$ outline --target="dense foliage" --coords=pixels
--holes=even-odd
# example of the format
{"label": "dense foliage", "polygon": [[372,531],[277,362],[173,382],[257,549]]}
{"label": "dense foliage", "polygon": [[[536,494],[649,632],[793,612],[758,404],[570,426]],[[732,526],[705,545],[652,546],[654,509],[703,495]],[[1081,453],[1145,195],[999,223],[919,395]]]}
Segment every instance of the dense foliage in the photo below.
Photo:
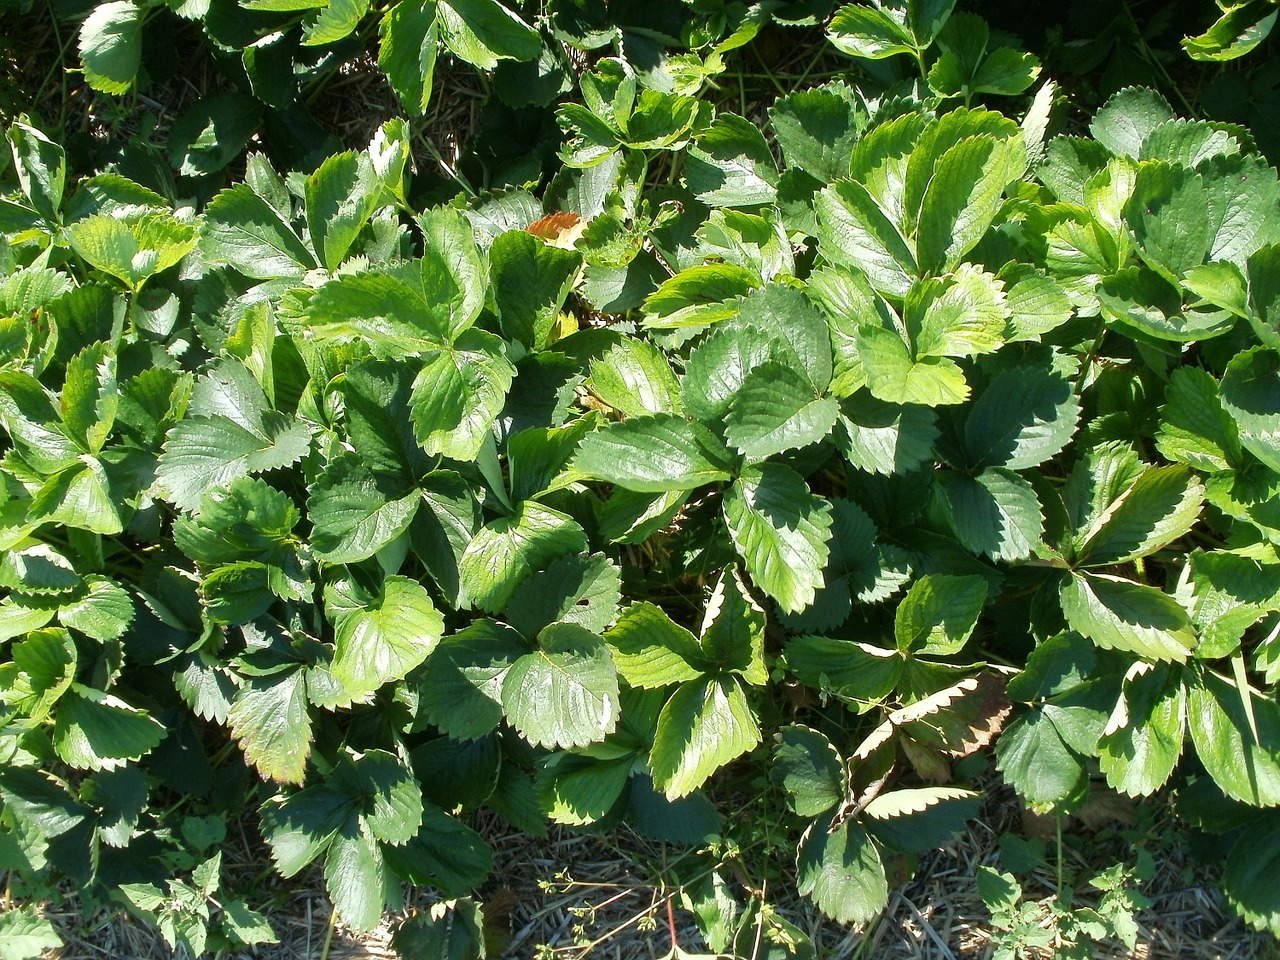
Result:
{"label": "dense foliage", "polygon": [[[476,902],[491,856],[466,814],[486,806],[521,829],[617,824],[709,851],[710,864],[684,891],[713,950],[733,953],[744,934],[779,956],[810,956],[802,935],[736,882],[725,843],[759,817],[794,851],[793,883],[833,920],[863,923],[887,905],[890,863],[944,844],[978,808],[972,759],[984,755],[1033,810],[1063,816],[1101,788],[1172,803],[1185,828],[1225,836],[1224,896],[1248,923],[1280,934],[1280,555],[1280,181],[1245,125],[1184,117],[1152,86],[1123,86],[1081,121],[1019,40],[943,0],[842,6],[564,3],[518,11],[493,0],[159,2],[115,0],[86,9],[77,35],[85,82],[104,95],[128,94],[141,80],[146,32],[169,17],[194,24],[242,89],[209,94],[170,129],[166,156],[138,137],[87,171],[29,115],[7,123],[7,194],[0,202],[0,869],[26,905],[0,915],[0,957],[34,957],[59,939],[38,908],[69,877],[90,909],[110,903],[149,920],[194,956],[272,939],[252,892],[223,886],[221,846],[229,823],[247,819],[286,878],[318,864],[342,921],[369,930],[412,884],[435,888],[450,908],[400,927],[407,957],[484,956]],[[438,57],[489,72],[498,97],[555,111],[556,157],[479,147],[495,189],[475,189],[462,170],[417,190],[412,175]],[[371,49],[409,118],[388,119],[364,146],[319,158],[300,94],[308,78]],[[826,34],[834,74],[769,99],[766,123],[716,93],[738,54],[770,30]],[[1275,6],[1252,0],[1186,45],[1200,59],[1242,55],[1265,38]],[[1019,889],[1009,874],[981,877],[998,923],[1017,928]],[[1133,936],[1119,907],[1095,913],[1098,935]]]}

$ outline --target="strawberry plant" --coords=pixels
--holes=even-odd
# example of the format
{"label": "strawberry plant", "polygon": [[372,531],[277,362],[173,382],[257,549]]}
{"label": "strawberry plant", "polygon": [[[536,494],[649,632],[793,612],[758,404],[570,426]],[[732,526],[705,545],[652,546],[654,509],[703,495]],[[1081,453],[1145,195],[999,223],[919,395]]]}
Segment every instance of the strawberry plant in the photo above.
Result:
{"label": "strawberry plant", "polygon": [[[1041,64],[975,15],[930,2],[844,5],[823,27],[838,53],[872,66],[774,98],[764,127],[704,95],[771,14],[718,7],[657,34],[620,12],[568,5],[528,19],[498,4],[266,7],[254,0],[244,18],[261,34],[227,46],[250,77],[278,53],[296,78],[301,51],[380,31],[383,68],[411,115],[425,110],[438,43],[482,71],[510,62],[551,75],[565,50],[545,32],[600,53],[558,109],[560,167],[549,181],[423,203],[413,184],[415,128],[401,118],[383,123],[368,145],[286,173],[260,152],[205,203],[181,204],[113,170],[77,178],[62,147],[25,116],[10,123],[0,251],[0,868],[25,905],[0,919],[9,953],[34,957],[58,938],[36,907],[69,878],[90,908],[128,909],[194,956],[271,940],[265,908],[221,869],[226,825],[242,817],[284,877],[317,870],[343,923],[367,931],[402,904],[405,884],[434,888],[443,906],[400,927],[403,950],[484,956],[477,902],[492,856],[467,817],[485,806],[519,829],[626,824],[658,840],[706,846],[702,868],[679,883],[713,950],[732,951],[767,926],[776,955],[806,956],[804,936],[725,866],[751,848],[835,922],[866,923],[885,908],[896,868],[951,839],[978,808],[969,759],[982,752],[1030,808],[1060,816],[1079,809],[1100,780],[1123,795],[1169,799],[1186,824],[1224,837],[1224,897],[1250,925],[1280,933],[1270,867],[1280,855],[1280,714],[1277,709],[1280,429],[1280,181],[1243,126],[1180,118],[1157,90],[1125,87],[1072,134],[1059,134],[1052,82],[1019,107]],[[137,37],[154,8],[119,2],[95,6],[79,34],[89,82],[110,93],[135,82]],[[994,871],[982,883],[1012,943],[1031,936],[1015,882]],[[1131,932],[1123,874],[1108,914],[1069,938]],[[219,170],[253,133],[206,142]],[[174,12],[221,30],[214,8]],[[646,60],[644,42],[684,51]],[[779,7],[786,25],[812,15]]]}

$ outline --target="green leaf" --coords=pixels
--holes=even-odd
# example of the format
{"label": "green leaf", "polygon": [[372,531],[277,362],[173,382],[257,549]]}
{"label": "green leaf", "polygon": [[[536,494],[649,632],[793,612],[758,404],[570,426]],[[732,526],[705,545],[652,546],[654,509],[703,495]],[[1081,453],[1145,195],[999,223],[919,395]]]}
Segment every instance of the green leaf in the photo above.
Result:
{"label": "green leaf", "polygon": [[473,329],[463,332],[450,348],[428,355],[414,382],[410,403],[415,435],[425,452],[462,461],[474,460],[502,409],[516,371],[506,356],[502,341],[492,334]]}
{"label": "green leaf", "polygon": [[102,576],[90,575],[84,578],[85,592],[66,602],[58,609],[59,622],[103,643],[117,640],[125,634],[133,620],[135,613],[132,599],[127,591],[116,581]]}
{"label": "green leaf", "polygon": [[1242,3],[1231,3],[1223,6],[1221,15],[1205,32],[1194,37],[1183,37],[1182,45],[1192,59],[1200,61],[1229,61],[1245,55],[1268,37],[1279,13],[1271,0],[1248,0]]}
{"label": "green leaf", "polygon": [[1213,659],[1229,656],[1236,652],[1246,630],[1266,614],[1280,608],[1280,567],[1261,563],[1253,558],[1220,551],[1206,552],[1195,551],[1189,558],[1194,601],[1190,607],[1192,619],[1201,634],[1201,642],[1196,651],[1198,658]]}
{"label": "green leaf", "polygon": [[711,324],[734,316],[738,311],[736,301],[760,285],[761,277],[755,272],[733,264],[720,263],[693,266],[666,280],[644,303],[645,325],[650,328],[673,329]]}
{"label": "green leaf", "polygon": [[380,42],[378,64],[406,110],[412,116],[422,116],[426,111],[431,97],[439,31],[436,0],[406,0],[389,7],[379,24]]}
{"label": "green leaf", "polygon": [[503,679],[511,664],[528,652],[528,646],[515,630],[488,620],[478,620],[462,631],[441,641],[420,672],[422,681],[414,683],[422,713],[446,735],[458,739],[474,739],[492,732],[502,720],[501,693]]}
{"label": "green leaf", "polygon": [[475,321],[484,308],[488,291],[484,261],[476,245],[475,231],[462,212],[445,207],[433,209],[417,218],[425,239],[422,263],[421,286],[425,302],[446,328],[450,337],[455,339]]}
{"label": "green leaf", "polygon": [[1097,566],[1126,562],[1151,554],[1187,533],[1197,521],[1205,490],[1186,466],[1149,468],[1116,500],[1109,505],[1106,513],[1092,525],[1077,553],[1078,563]]}
{"label": "green leaf", "polygon": [[282,674],[248,679],[237,694],[227,717],[232,735],[240,743],[246,759],[265,778],[285,783],[299,783],[303,781],[311,746],[311,721],[308,710],[304,673],[300,668]]}
{"label": "green leaf", "polygon": [[659,493],[671,490],[691,490],[706,484],[729,479],[724,454],[716,450],[717,440],[705,426],[671,414],[630,418],[620,423],[614,423],[584,438],[572,465],[587,476],[633,491]]}
{"label": "green leaf", "polygon": [[503,334],[510,340],[517,340],[533,350],[545,349],[556,330],[559,313],[572,289],[582,262],[581,254],[550,245],[524,230],[509,230],[494,240],[489,252],[491,282]]}
{"label": "green leaf", "polygon": [[328,157],[305,181],[305,193],[308,229],[323,266],[332,273],[342,261],[378,205],[379,193],[375,188],[376,176],[371,162],[366,154],[347,152]]}
{"label": "green leaf", "polygon": [[80,462],[50,478],[31,500],[29,518],[38,524],[52,523],[109,536],[120,533],[124,526],[102,462],[96,458],[85,456]]}
{"label": "green leaf", "polygon": [[1030,804],[1045,805],[1060,803],[1076,795],[1087,778],[1086,770],[1078,754],[1071,748],[1055,723],[1055,719],[1064,719],[1061,710],[1035,710],[1009,724],[996,745],[997,766],[1007,782]]}
{"label": "green leaf", "polygon": [[801,840],[796,867],[799,893],[810,898],[825,915],[842,924],[864,923],[874,919],[888,903],[888,885],[880,853],[868,835],[851,818],[835,826],[834,819],[824,818],[812,823]]}
{"label": "green leaf", "polygon": [[841,86],[830,86],[808,90],[799,90],[775,100],[769,111],[770,122],[788,167],[800,169],[824,183],[841,179],[849,174],[850,158],[857,140],[862,119],[851,89]]}
{"label": "green leaf", "polygon": [[331,0],[319,12],[317,16],[304,26],[302,46],[319,46],[334,43],[352,34],[369,9],[368,0]]}
{"label": "green leaf", "polygon": [[827,738],[818,731],[799,725],[787,725],[775,735],[777,744],[769,771],[770,780],[783,788],[787,795],[788,806],[800,817],[816,817],[845,800],[848,791],[846,771],[839,753]]}
{"label": "green leaf", "polygon": [[686,629],[676,624],[656,605],[645,601],[633,603],[623,610],[616,623],[604,636],[612,651],[614,663],[619,673],[628,685],[636,688],[649,689],[697,680],[710,667],[696,638]]}
{"label": "green leaf", "polygon": [[171,166],[184,176],[205,176],[217,173],[241,155],[250,139],[256,132],[262,120],[261,104],[251,95],[228,92],[212,92],[200,98],[182,112],[171,128],[168,140],[168,153]]}
{"label": "green leaf", "polygon": [[1002,345],[1008,310],[1005,301],[1002,282],[979,268],[967,264],[960,266],[948,281],[926,280],[912,289],[904,307],[904,319],[911,334],[917,358],[936,357],[965,357],[994,352]]}
{"label": "green leaf", "polygon": [[1012,471],[1040,465],[1064,449],[1075,431],[1080,413],[1080,405],[1070,383],[1058,373],[1034,366],[1014,366],[997,374],[971,408],[965,424],[964,439],[967,458],[974,467],[1004,467]]}
{"label": "green leaf", "polygon": [[640,417],[650,414],[679,414],[683,412],[680,388],[665,354],[650,342],[627,337],[591,362],[588,385],[592,392],[604,402],[629,417]]}
{"label": "green leaf", "polygon": [[631,777],[634,757],[629,755],[606,760],[589,759],[567,752],[549,755],[539,768],[537,784],[539,797],[551,820],[558,823],[580,826],[596,822],[606,816],[617,802]]}
{"label": "green leaf", "polygon": [[1148,88],[1128,87],[1116,92],[1095,115],[1090,126],[1093,136],[1114,154],[1138,159],[1143,141],[1159,125],[1174,118],[1173,110],[1160,94]]}
{"label": "green leaf", "polygon": [[877,292],[899,299],[905,296],[920,271],[914,251],[864,184],[854,180],[841,180],[822,190],[814,199],[818,221],[818,238],[821,255],[830,262],[863,271]]}
{"label": "green leaf", "polygon": [[151,213],[127,220],[104,214],[96,214],[66,227],[67,238],[75,252],[94,267],[120,280],[136,291],[149,278],[175,265],[194,249],[197,239],[195,228],[167,214]]}
{"label": "green leaf", "polygon": [[1214,238],[1209,220],[1208,198],[1201,176],[1193,170],[1152,160],[1140,167],[1133,192],[1125,206],[1124,214],[1147,264],[1173,283],[1204,262]]}
{"label": "green leaf", "polygon": [[77,651],[71,636],[66,630],[54,629],[41,630],[37,625],[27,632],[24,639],[12,645],[10,662],[0,667],[0,689],[6,704],[20,711],[33,722],[41,722],[72,684],[78,661]]}
{"label": "green leaf", "polygon": [[719,676],[681,685],[661,710],[649,763],[655,785],[670,801],[685,796],[700,786],[719,768],[755,747],[761,740],[760,732],[741,680],[730,676]]}
{"label": "green leaf", "polygon": [[1249,825],[1240,835],[1227,858],[1220,881],[1224,895],[1234,911],[1256,930],[1270,931],[1274,936],[1280,929],[1280,890],[1274,883],[1275,871],[1280,865],[1280,819],[1271,815],[1257,823]]}
{"label": "green leaf", "polygon": [[299,278],[308,270],[315,268],[315,261],[305,244],[273,208],[245,183],[220,192],[206,207],[200,230],[200,249],[207,263],[228,263],[247,277],[267,280],[283,277]]}
{"label": "green leaf", "polygon": [[1273,470],[1280,470],[1280,352],[1262,346],[1239,352],[1228,364],[1220,386],[1221,405],[1240,427],[1240,443]]}
{"label": "green leaf", "polygon": [[13,121],[5,132],[13,155],[16,175],[23,192],[37,213],[49,221],[56,221],[63,202],[66,178],[66,160],[63,148],[35,127],[20,121]]}
{"label": "green leaf", "polygon": [[750,684],[761,686],[768,682],[768,673],[764,660],[766,614],[750,595],[748,587],[736,571],[726,570],[719,577],[706,604],[700,644],[704,653],[720,670],[739,674]]}
{"label": "green leaf", "polygon": [[238,478],[253,473],[290,466],[306,454],[310,447],[310,434],[305,424],[277,412],[265,412],[254,427],[249,428],[224,416],[196,417],[181,421],[168,433],[157,467],[156,482],[160,493],[184,511],[196,511],[204,494],[213,488],[227,485]]}
{"label": "green leaf", "polygon": [[492,867],[493,855],[485,841],[473,829],[428,803],[423,811],[423,825],[418,834],[404,846],[384,848],[384,855],[396,874],[415,884],[435,887],[445,897],[460,897],[484,883]]}
{"label": "green leaf", "polygon": [[143,8],[130,0],[112,0],[95,6],[80,26],[77,47],[84,65],[85,78],[94,89],[109,94],[120,95],[126,93],[134,82],[140,63]]}
{"label": "green leaf", "polygon": [[362,800],[360,819],[378,841],[394,845],[403,845],[419,833],[424,814],[422,787],[407,766],[393,754],[383,750],[372,749],[358,756],[353,765],[341,764],[330,782],[340,782],[344,788],[359,795]]}
{"label": "green leaf", "polygon": [[950,357],[923,357],[917,362],[912,359],[910,348],[896,332],[878,327],[861,327],[856,334],[857,349],[866,372],[869,388],[873,396],[887,403],[920,405],[928,407],[961,403],[968,399],[969,388],[962,370]]}
{"label": "green leaf", "polygon": [[574,624],[553,624],[539,635],[540,650],[523,655],[511,665],[502,681],[502,707],[509,723],[532,744],[567,748],[599,742],[616,729],[620,710],[617,676],[609,650],[597,636]]}
{"label": "green leaf", "polygon": [[898,607],[895,617],[895,637],[899,649],[905,652],[936,656],[949,656],[960,652],[972,633],[987,597],[986,580],[979,576],[955,576],[931,574],[922,577],[914,583]]}
{"label": "green leaf", "polygon": [[827,28],[828,38],[837,49],[851,56],[866,59],[881,59],[903,53],[914,55],[920,47],[905,21],[904,5],[894,5],[887,8],[877,8],[861,4],[847,4],[836,11]]}
{"label": "green leaf", "polygon": [[466,594],[482,609],[495,613],[502,611],[521,581],[535,570],[542,568],[562,555],[587,551],[586,540],[581,527],[567,515],[532,502],[521,503],[512,516],[493,521],[480,530],[466,549],[460,562],[460,569]]}
{"label": "green leaf", "polygon": [[127,761],[140,759],[158,745],[168,732],[165,727],[145,712],[128,704],[114,696],[79,684],[72,684],[71,689],[59,700],[54,730],[54,747],[60,759],[76,769],[107,770],[123,767]]}
{"label": "green leaf", "polygon": [[369,932],[377,926],[386,907],[387,876],[382,854],[376,841],[362,830],[349,823],[333,840],[329,847],[324,870],[326,889],[333,903],[335,911],[345,924],[357,932]]}
{"label": "green leaf", "polygon": [[877,399],[867,391],[860,391],[841,402],[839,425],[832,439],[850,464],[866,471],[881,474],[906,474],[932,458],[934,441],[939,437],[935,415],[927,406],[890,404]]}
{"label": "green leaf", "polygon": [[328,784],[318,784],[268,801],[262,808],[264,835],[271,847],[272,859],[283,877],[293,877],[323,852],[344,825],[354,825],[359,799]]}
{"label": "green leaf", "polygon": [[[1276,746],[1280,741],[1280,708],[1271,699],[1255,697],[1250,691],[1243,691],[1205,671],[1188,689],[1189,726],[1198,755],[1206,770],[1221,789],[1231,797],[1254,806],[1275,806],[1280,804],[1280,752]],[[1250,717],[1242,700],[1245,696],[1251,700],[1250,709],[1257,728],[1257,740],[1251,731]]]}
{"label": "green leaf", "polygon": [[1154,667],[1132,669],[1125,680],[1122,697],[1104,735],[1099,742],[1099,764],[1110,786],[1130,796],[1148,796],[1165,784],[1172,774],[1182,750],[1187,718],[1187,696],[1178,668],[1162,664]]}
{"label": "green leaf", "polygon": [[1043,540],[1044,518],[1033,485],[1017,474],[1002,467],[984,471],[976,476],[949,472],[940,474],[938,490],[947,522],[962,544],[971,552],[984,554],[995,560],[1014,561],[1028,558]]}
{"label": "green leaf", "polygon": [[726,437],[730,444],[748,457],[761,458],[818,442],[829,433],[839,414],[839,407],[835,398],[815,396],[806,376],[792,367],[776,362],[767,362],[753,369],[744,380],[725,417]]}
{"label": "green leaf", "polygon": [[828,558],[831,526],[831,506],[826,500],[811,493],[803,478],[788,467],[778,463],[767,463],[758,467],[748,468],[725,494],[723,506],[724,516],[734,543],[755,583],[778,602],[783,611],[798,612],[813,602],[816,590],[823,585],[823,569]]}
{"label": "green leaf", "polygon": [[63,946],[63,941],[51,921],[39,914],[36,904],[19,906],[15,904],[0,915],[0,960],[31,960],[46,955],[46,951],[57,950]]}
{"label": "green leaf", "polygon": [[711,207],[750,207],[774,202],[779,175],[772,155],[760,129],[744,118],[731,113],[720,113],[711,125],[688,150],[684,165],[685,182],[699,200]]}
{"label": "green leaf", "polygon": [[389,576],[384,581],[379,595],[371,595],[351,581],[341,581],[326,592],[326,609],[333,621],[336,649],[330,671],[352,701],[362,701],[386,683],[402,679],[429,656],[444,633],[444,622],[423,585],[405,577]]}
{"label": "green leaf", "polygon": [[1186,612],[1172,597],[1152,587],[1108,575],[1092,573],[1075,573],[1060,586],[1060,601],[1068,625],[1101,647],[1128,651],[1153,660],[1186,660],[1196,643],[1194,630]]}
{"label": "green leaf", "polygon": [[536,60],[542,48],[540,36],[519,15],[494,0],[440,0],[438,10],[444,43],[456,56],[483,70],[493,70],[501,59],[525,61]]}
{"label": "green leaf", "polygon": [[1005,186],[1020,176],[1026,170],[1026,154],[1020,136],[999,141],[986,135],[962,139],[939,157],[922,200],[917,235],[917,258],[922,271],[954,270],[984,236],[1001,208]]}
{"label": "green leaf", "polygon": [[313,526],[311,541],[317,559],[333,564],[352,563],[366,559],[397,539],[407,530],[421,503],[421,495],[416,489],[398,499],[388,499],[373,476],[355,461],[343,460],[331,465],[312,487],[307,504],[307,512]]}
{"label": "green leaf", "polygon": [[545,570],[534,573],[521,583],[506,605],[505,618],[526,637],[536,636],[544,627],[556,622],[574,623],[596,633],[602,632],[616,618],[621,594],[620,569],[602,554],[592,554],[587,556],[571,555],[560,557]]}

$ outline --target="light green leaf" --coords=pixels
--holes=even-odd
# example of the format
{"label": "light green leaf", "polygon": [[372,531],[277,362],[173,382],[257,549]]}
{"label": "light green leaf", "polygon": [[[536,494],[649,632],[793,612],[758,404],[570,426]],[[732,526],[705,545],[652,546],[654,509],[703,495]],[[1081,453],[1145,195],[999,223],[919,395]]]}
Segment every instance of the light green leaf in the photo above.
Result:
{"label": "light green leaf", "polygon": [[692,266],[667,280],[644,302],[645,325],[650,328],[673,329],[710,324],[733,317],[738,311],[737,300],[760,285],[761,277],[755,272],[734,264],[721,263]]}
{"label": "light green leaf", "polygon": [[464,461],[474,460],[501,411],[516,370],[507,358],[501,340],[492,334],[471,328],[463,332],[450,348],[429,355],[414,381],[410,403],[415,435],[427,453]]}
{"label": "light green leaf", "polygon": [[904,318],[915,345],[916,357],[965,357],[994,352],[1002,345],[1008,311],[1001,281],[979,268],[966,264],[957,269],[948,281],[927,280],[914,287],[908,295],[904,309]]}
{"label": "light green leaf", "polygon": [[876,399],[895,404],[913,404],[929,407],[963,403],[969,397],[969,387],[960,366],[950,357],[923,357],[917,362],[912,360],[910,348],[896,332],[878,327],[861,327],[856,334],[857,349],[866,372],[870,391]]}
{"label": "light green leaf", "polygon": [[760,732],[741,680],[730,676],[719,676],[681,685],[664,706],[660,714],[649,763],[655,786],[670,800],[685,796],[700,786],[720,767],[754,748],[761,740]]}
{"label": "light green leaf", "polygon": [[955,576],[931,574],[922,577],[914,583],[898,607],[895,616],[895,637],[899,650],[923,655],[948,656],[958,653],[964,646],[976,625],[987,595],[986,580],[979,576]]}
{"label": "light green leaf", "polygon": [[49,221],[55,221],[62,206],[66,179],[66,160],[63,148],[35,127],[18,119],[9,125],[6,134],[14,160],[14,170],[20,186],[36,212]]}
{"label": "light green leaf", "polygon": [[434,606],[425,588],[417,582],[401,576],[389,576],[384,580],[380,594],[370,595],[353,581],[342,581],[326,591],[326,611],[333,621],[336,649],[330,671],[352,701],[361,701],[390,681],[402,679],[429,656],[444,633],[443,618]]}
{"label": "light green leaf", "polygon": [[72,767],[97,771],[121,768],[130,760],[138,760],[151,751],[167,734],[166,728],[147,713],[109,694],[78,684],[72,684],[71,689],[58,701],[53,740],[59,758]]}
{"label": "light green leaf", "polygon": [[248,679],[236,695],[228,716],[228,723],[233,737],[239,741],[246,759],[263,777],[285,783],[299,783],[303,781],[311,746],[311,721],[308,710],[304,674],[300,668],[282,674]]}
{"label": "light green leaf", "polygon": [[[1280,802],[1280,708],[1271,699],[1256,697],[1249,691],[1242,691],[1210,673],[1204,672],[1188,691],[1188,721],[1197,753],[1206,770],[1221,789],[1231,797],[1254,806],[1277,806]],[[1249,697],[1258,735],[1255,739],[1242,697]]]}
{"label": "light green leaf", "polygon": [[133,603],[129,593],[118,583],[110,578],[94,575],[84,577],[85,592],[60,606],[58,613],[60,623],[103,643],[118,639],[125,634],[135,615]]}
{"label": "light green leaf", "polygon": [[1205,489],[1186,466],[1148,468],[1120,497],[1109,505],[1107,511],[1086,533],[1086,539],[1077,552],[1078,563],[1094,567],[1126,562],[1152,553],[1187,533],[1197,521]]}
{"label": "light green leaf", "polygon": [[597,634],[616,619],[621,593],[620,571],[616,565],[602,554],[561,556],[545,570],[536,572],[522,582],[506,605],[503,617],[526,637],[536,636],[544,627],[556,622],[574,623]]}
{"label": "light green leaf", "polygon": [[443,39],[447,47],[458,57],[483,70],[493,70],[501,59],[537,60],[542,47],[540,36],[516,13],[495,0],[439,0],[439,15]]}
{"label": "light green leaf", "polygon": [[330,0],[327,5],[320,10],[317,16],[304,26],[302,46],[321,46],[336,42],[352,34],[369,9],[369,0]]}
{"label": "light green leaf", "polygon": [[1110,786],[1130,796],[1148,796],[1167,782],[1181,754],[1186,731],[1187,700],[1180,669],[1162,664],[1149,668],[1133,668],[1125,680],[1122,696],[1106,732],[1099,742],[1099,764]]}
{"label": "light green leaf", "polygon": [[582,261],[582,254],[550,245],[524,230],[510,230],[495,238],[489,250],[491,284],[503,334],[510,340],[515,340],[534,350],[544,350],[556,332],[559,314],[576,280]]}
{"label": "light green leaf", "polygon": [[1060,601],[1068,625],[1101,647],[1128,651],[1153,660],[1186,660],[1196,643],[1195,633],[1186,611],[1170,596],[1152,587],[1108,575],[1089,573],[1075,573],[1064,582],[1060,590]]}
{"label": "light green leaf", "polygon": [[421,503],[420,493],[415,489],[399,499],[390,499],[383,493],[374,477],[356,462],[341,461],[322,474],[311,489],[307,504],[307,512],[313,528],[311,539],[313,551],[319,559],[331,564],[352,563],[366,559],[397,539],[407,530]]}
{"label": "light green leaf", "polygon": [[1273,0],[1249,0],[1241,3],[1228,3],[1221,6],[1222,14],[1202,35],[1183,37],[1182,45],[1191,58],[1198,61],[1220,62],[1236,59],[1248,53],[1268,37],[1279,13]]}
{"label": "light green leaf", "polygon": [[812,603],[816,590],[823,585],[823,571],[828,557],[831,526],[831,507],[827,501],[811,493],[802,477],[781,463],[766,463],[757,468],[748,468],[725,494],[723,506],[725,519],[734,543],[755,583],[778,602],[784,611],[795,613]]}
{"label": "light green leaf", "polygon": [[378,924],[386,907],[386,890],[388,879],[381,852],[376,841],[352,823],[348,823],[329,845],[324,870],[326,889],[333,903],[335,911],[345,924],[357,932],[371,932]]}
{"label": "light green leaf", "polygon": [[122,281],[133,290],[140,288],[147,279],[173,266],[194,249],[197,239],[195,228],[167,214],[151,213],[127,220],[104,214],[96,214],[66,227],[67,238],[75,252],[94,267]]}
{"label": "light green leaf", "polygon": [[881,59],[903,53],[914,55],[919,47],[905,21],[905,4],[895,4],[882,9],[861,4],[847,4],[836,11],[827,28],[828,37],[837,49],[851,56],[866,59]]}
{"label": "light green leaf", "polygon": [[628,606],[618,618],[617,622],[604,636],[613,653],[613,659],[619,673],[630,687],[649,689],[696,680],[711,667],[695,637],[686,629],[676,624],[657,606],[648,602],[636,602]]}
{"label": "light green leaf", "polygon": [[539,638],[540,649],[518,658],[506,672],[502,682],[502,707],[509,723],[532,744],[567,748],[600,742],[617,727],[620,710],[618,680],[609,649],[599,637],[574,624],[555,624],[543,631]]}
{"label": "light green leaf", "polygon": [[346,152],[328,157],[317,170],[306,178],[305,187],[307,219],[310,236],[324,267],[332,273],[342,261],[378,205],[379,195],[372,163],[366,154]]}
{"label": "light green leaf", "polygon": [[818,442],[829,433],[839,414],[839,407],[835,398],[815,396],[807,378],[793,367],[771,361],[758,366],[748,374],[725,415],[726,437],[731,445],[748,457],[761,458]]}
{"label": "light green leaf", "polygon": [[953,270],[983,237],[1001,208],[1005,186],[1026,170],[1026,153],[1019,134],[1012,139],[998,141],[988,136],[969,137],[952,146],[938,158],[933,175],[923,197],[917,233],[917,258],[922,271]]}
{"label": "light green leaf", "polygon": [[390,6],[379,24],[380,42],[378,64],[403,105],[411,116],[422,116],[426,111],[431,97],[439,29],[436,0],[406,0]]}
{"label": "light green leaf", "polygon": [[1280,472],[1280,351],[1262,347],[1256,347],[1238,353],[1228,364],[1220,386],[1221,405],[1240,427],[1240,443],[1271,468]]}
{"label": "light green leaf", "polygon": [[553,560],[566,554],[583,552],[587,549],[585,536],[580,526],[567,515],[532,502],[523,502],[512,516],[493,521],[480,530],[466,549],[459,564],[464,588],[473,602],[482,609],[496,613],[502,610],[521,581],[535,570],[543,568]]}
{"label": "light green leaf", "polygon": [[819,252],[831,263],[854,268],[864,272],[877,292],[899,299],[905,296],[920,271],[913,249],[864,185],[856,180],[841,180],[826,188],[815,197],[815,208],[818,218]]}
{"label": "light green leaf", "polygon": [[664,354],[655,346],[647,341],[627,337],[591,362],[588,385],[592,392],[604,402],[629,417],[638,417],[658,413],[679,414],[684,411],[679,384]]}
{"label": "light green leaf", "polygon": [[1093,136],[1116,155],[1139,158],[1143,141],[1159,125],[1175,117],[1173,110],[1160,94],[1148,88],[1128,87],[1116,92],[1095,115],[1089,126]]}
{"label": "light green leaf", "polygon": [[141,59],[143,8],[130,0],[113,0],[95,6],[82,23],[79,32],[77,47],[84,64],[85,78],[94,89],[108,94],[121,95],[127,92],[135,80]]}
{"label": "light green leaf", "polygon": [[63,941],[52,922],[38,912],[38,907],[33,904],[20,906],[15,904],[0,915],[0,960],[29,960],[47,955],[47,951],[57,950],[63,946]]}
{"label": "light green leaf", "polygon": [[775,162],[763,135],[757,126],[740,116],[728,112],[719,114],[711,125],[688,150],[684,166],[684,181],[699,200],[711,207],[750,207],[774,202],[779,177]]}
{"label": "light green leaf", "polygon": [[705,426],[671,414],[659,414],[651,416],[630,418],[620,423],[614,423],[584,438],[572,465],[587,476],[633,491],[658,493],[673,490],[689,490],[711,483],[729,479],[724,452],[716,449],[718,441]]}
{"label": "light green leaf", "polygon": [[878,400],[864,389],[841,402],[839,424],[832,440],[851,464],[865,471],[882,474],[906,474],[932,458],[934,441],[939,437],[935,413],[925,406],[891,404]]}
{"label": "light green leaf", "polygon": [[801,170],[825,183],[849,176],[851,155],[857,140],[863,116],[851,89],[840,84],[814,89],[796,91],[775,100],[769,111],[770,122],[788,167]]}
{"label": "light green leaf", "polygon": [[200,249],[207,263],[228,263],[247,277],[266,280],[282,277],[298,278],[317,265],[305,244],[273,208],[245,183],[220,192],[206,207],[200,230]]}

